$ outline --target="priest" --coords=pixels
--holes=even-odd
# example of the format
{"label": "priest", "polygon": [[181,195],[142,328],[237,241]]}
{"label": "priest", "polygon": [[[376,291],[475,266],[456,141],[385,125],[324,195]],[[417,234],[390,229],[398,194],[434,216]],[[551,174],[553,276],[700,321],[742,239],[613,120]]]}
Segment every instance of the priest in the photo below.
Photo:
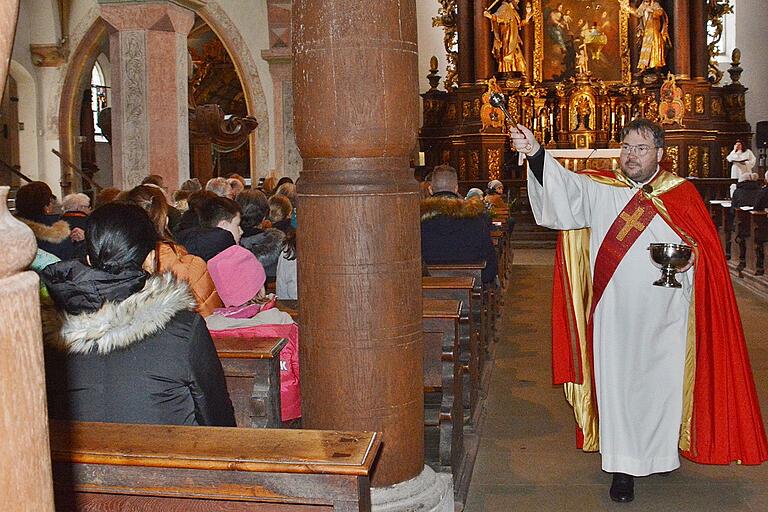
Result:
{"label": "priest", "polygon": [[[660,168],[664,142],[664,129],[646,119],[635,119],[622,132],[620,171],[568,171],[540,146],[529,129],[519,124],[510,134],[514,147],[529,158],[528,189],[530,202],[537,224],[561,231],[557,247],[553,296],[553,377],[556,384],[564,383],[566,398],[573,407],[577,428],[577,445],[585,451],[601,451],[603,471],[614,474],[609,496],[617,503],[634,500],[634,477],[668,473],[680,467],[679,453],[696,462],[708,464],[759,464],[768,458],[768,448],[742,328],[730,278],[719,239],[701,197],[690,182]],[[655,242],[686,244],[693,249],[692,267],[676,275],[681,288],[653,287],[661,272],[650,261],[648,246]]]}

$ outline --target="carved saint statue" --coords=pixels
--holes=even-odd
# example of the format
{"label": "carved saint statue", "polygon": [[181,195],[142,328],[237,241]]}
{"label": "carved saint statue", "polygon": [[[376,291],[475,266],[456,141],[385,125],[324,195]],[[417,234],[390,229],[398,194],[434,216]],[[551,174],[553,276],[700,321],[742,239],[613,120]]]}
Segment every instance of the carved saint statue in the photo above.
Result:
{"label": "carved saint statue", "polygon": [[639,18],[641,22],[638,38],[641,38],[641,46],[637,66],[637,71],[641,72],[647,69],[660,68],[666,64],[666,46],[669,42],[669,29],[668,16],[657,0],[642,0],[638,7],[634,8],[629,5],[629,0],[620,0],[621,9]]}
{"label": "carved saint statue", "polygon": [[522,51],[522,44],[519,33],[521,28],[527,24],[533,15],[532,9],[526,9],[526,17],[522,20],[518,11],[519,0],[504,0],[492,15],[487,9],[483,15],[490,19],[494,36],[493,54],[498,66],[498,71],[503,73],[512,72],[519,72],[524,73],[526,69],[526,63]]}

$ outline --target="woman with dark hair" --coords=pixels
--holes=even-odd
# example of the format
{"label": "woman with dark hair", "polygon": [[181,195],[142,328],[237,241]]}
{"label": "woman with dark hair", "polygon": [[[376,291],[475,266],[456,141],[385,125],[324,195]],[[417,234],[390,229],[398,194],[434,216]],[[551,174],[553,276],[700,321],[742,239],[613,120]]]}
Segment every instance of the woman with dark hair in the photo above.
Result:
{"label": "woman with dark hair", "polygon": [[155,227],[146,212],[135,204],[110,203],[94,211],[90,218],[86,247],[88,265],[78,261],[58,262],[45,268],[41,274],[57,309],[43,311],[49,413],[51,417],[70,420],[133,423],[234,426],[235,420],[221,365],[204,321],[194,310],[194,300],[186,283],[169,272],[150,276],[143,269],[144,262],[152,260],[158,237]]}
{"label": "woman with dark hair", "polygon": [[285,235],[282,231],[272,228],[263,228],[263,224],[269,212],[269,206],[266,196],[260,190],[247,190],[239,194],[236,199],[241,208],[241,226],[243,233],[240,241],[240,245],[252,252],[263,266],[268,278],[274,278],[276,274],[276,267]]}
{"label": "woman with dark hair", "polygon": [[189,254],[185,247],[175,242],[168,228],[167,204],[163,193],[155,187],[141,185],[119,195],[119,200],[139,206],[147,212],[154,226],[158,240],[152,260],[147,262],[144,267],[148,272],[155,273],[171,272],[179,279],[188,283],[194,296],[197,306],[197,312],[205,317],[211,314],[213,310],[222,306],[221,301],[209,274],[206,263],[199,257]]}
{"label": "woman with dark hair", "polygon": [[178,233],[190,229],[200,227],[199,211],[201,206],[206,200],[217,197],[215,193],[204,190],[197,190],[199,191],[192,192],[187,199],[188,208],[182,215],[176,233]]}
{"label": "woman with dark hair", "polygon": [[19,220],[23,222],[33,231],[39,248],[63,260],[72,259],[83,255],[76,250],[74,242],[82,241],[85,233],[79,228],[73,228],[58,215],[54,214],[55,204],[56,199],[48,185],[40,181],[33,181],[23,186],[17,191],[15,201],[16,215]]}

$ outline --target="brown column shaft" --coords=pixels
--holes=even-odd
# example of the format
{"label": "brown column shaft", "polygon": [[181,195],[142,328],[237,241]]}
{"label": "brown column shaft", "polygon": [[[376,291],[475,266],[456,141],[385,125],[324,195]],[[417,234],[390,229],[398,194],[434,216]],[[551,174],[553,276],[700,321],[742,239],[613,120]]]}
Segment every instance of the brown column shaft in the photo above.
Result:
{"label": "brown column shaft", "polygon": [[486,0],[474,0],[474,59],[475,81],[480,82],[486,80],[492,76],[494,72],[494,63],[491,51],[491,24],[489,20],[483,16],[486,6]]}
{"label": "brown column shaft", "polygon": [[461,85],[474,83],[473,52],[473,40],[472,9],[470,0],[458,0],[457,4],[458,18],[457,26],[458,32],[458,68],[459,82]]}
{"label": "brown column shaft", "polygon": [[673,72],[677,75],[681,77],[689,78],[691,74],[691,54],[690,9],[689,0],[674,0],[672,8],[672,34],[674,58],[674,67]]}
{"label": "brown column shaft", "polygon": [[358,0],[296,0],[293,5],[293,72],[296,140],[304,162],[297,185],[299,196],[297,240],[301,337],[300,347],[303,420],[306,428],[375,430],[384,432],[384,444],[371,482],[381,488],[416,477],[423,469],[423,340],[421,313],[421,264],[418,187],[407,162],[416,143],[419,115],[415,0],[381,0],[366,3],[363,10]]}
{"label": "brown column shaft", "polygon": [[708,72],[709,55],[707,49],[707,25],[708,21],[707,8],[704,1],[692,1],[690,7],[691,41],[691,51],[692,61],[691,70],[693,78],[701,78],[706,79]]}

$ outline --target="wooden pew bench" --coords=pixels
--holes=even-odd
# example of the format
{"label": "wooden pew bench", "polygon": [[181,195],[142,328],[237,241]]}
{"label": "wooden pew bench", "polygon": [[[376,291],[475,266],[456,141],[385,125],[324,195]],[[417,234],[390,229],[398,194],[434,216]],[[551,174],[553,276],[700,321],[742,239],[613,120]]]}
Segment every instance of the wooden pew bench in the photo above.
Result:
{"label": "wooden pew bench", "polygon": [[50,440],[57,511],[110,512],[156,511],[161,512],[184,511],[308,511],[313,510],[370,511],[370,472],[381,443],[381,434],[374,432],[337,432],[333,431],[252,429],[67,422],[51,421]]}
{"label": "wooden pew bench", "polygon": [[[462,317],[463,302],[455,299],[435,299],[425,298],[423,302],[424,350],[425,432],[427,438],[435,438],[436,442],[432,445],[425,444],[425,455],[429,461],[433,457],[438,469],[449,470],[453,465],[463,463],[463,425],[464,421],[463,400],[463,378],[465,365],[460,360],[461,348],[460,321]],[[289,312],[296,322],[300,318],[297,301],[277,301],[277,307],[282,311]],[[474,284],[474,280],[470,280],[470,284]]]}
{"label": "wooden pew bench", "polygon": [[265,338],[227,337],[217,336],[214,330],[212,337],[223,368],[231,401],[234,408],[237,427],[279,428],[281,424],[280,375],[279,353],[288,341],[282,338]]}
{"label": "wooden pew bench", "polygon": [[760,210],[753,210],[749,212],[751,220],[750,223],[750,234],[747,242],[746,259],[746,271],[755,276],[761,276],[765,274],[765,244],[768,240],[768,212]]}
{"label": "wooden pew bench", "polygon": [[[463,390],[463,366],[460,361],[460,345],[459,322],[461,314],[462,303],[456,300],[423,298],[424,357],[425,425],[428,429],[425,438],[425,454],[427,461],[434,461],[432,454],[435,443],[429,444],[430,433],[429,428],[437,427],[437,461],[440,469],[444,471],[459,467],[463,461],[463,427],[464,423]],[[455,470],[454,477],[459,473]]]}
{"label": "wooden pew bench", "polygon": [[441,277],[473,277],[475,281],[475,288],[471,299],[481,305],[479,317],[472,319],[480,324],[480,344],[479,353],[481,354],[478,370],[482,376],[483,367],[488,355],[491,343],[496,338],[495,323],[496,315],[495,311],[494,292],[491,288],[483,286],[481,276],[482,270],[485,266],[485,262],[463,264],[459,263],[447,264],[427,264],[427,270],[431,276]]}
{"label": "wooden pew bench", "polygon": [[451,277],[439,277],[431,276],[422,278],[422,289],[424,298],[439,299],[451,299],[461,301],[461,308],[459,322],[459,327],[461,350],[461,360],[464,371],[464,380],[463,384],[464,404],[471,425],[475,425],[474,416],[477,411],[478,394],[480,387],[480,375],[479,371],[481,355],[479,351],[479,343],[480,333],[474,317],[480,315],[475,310],[482,305],[471,299],[475,285],[475,279],[469,276]]}

